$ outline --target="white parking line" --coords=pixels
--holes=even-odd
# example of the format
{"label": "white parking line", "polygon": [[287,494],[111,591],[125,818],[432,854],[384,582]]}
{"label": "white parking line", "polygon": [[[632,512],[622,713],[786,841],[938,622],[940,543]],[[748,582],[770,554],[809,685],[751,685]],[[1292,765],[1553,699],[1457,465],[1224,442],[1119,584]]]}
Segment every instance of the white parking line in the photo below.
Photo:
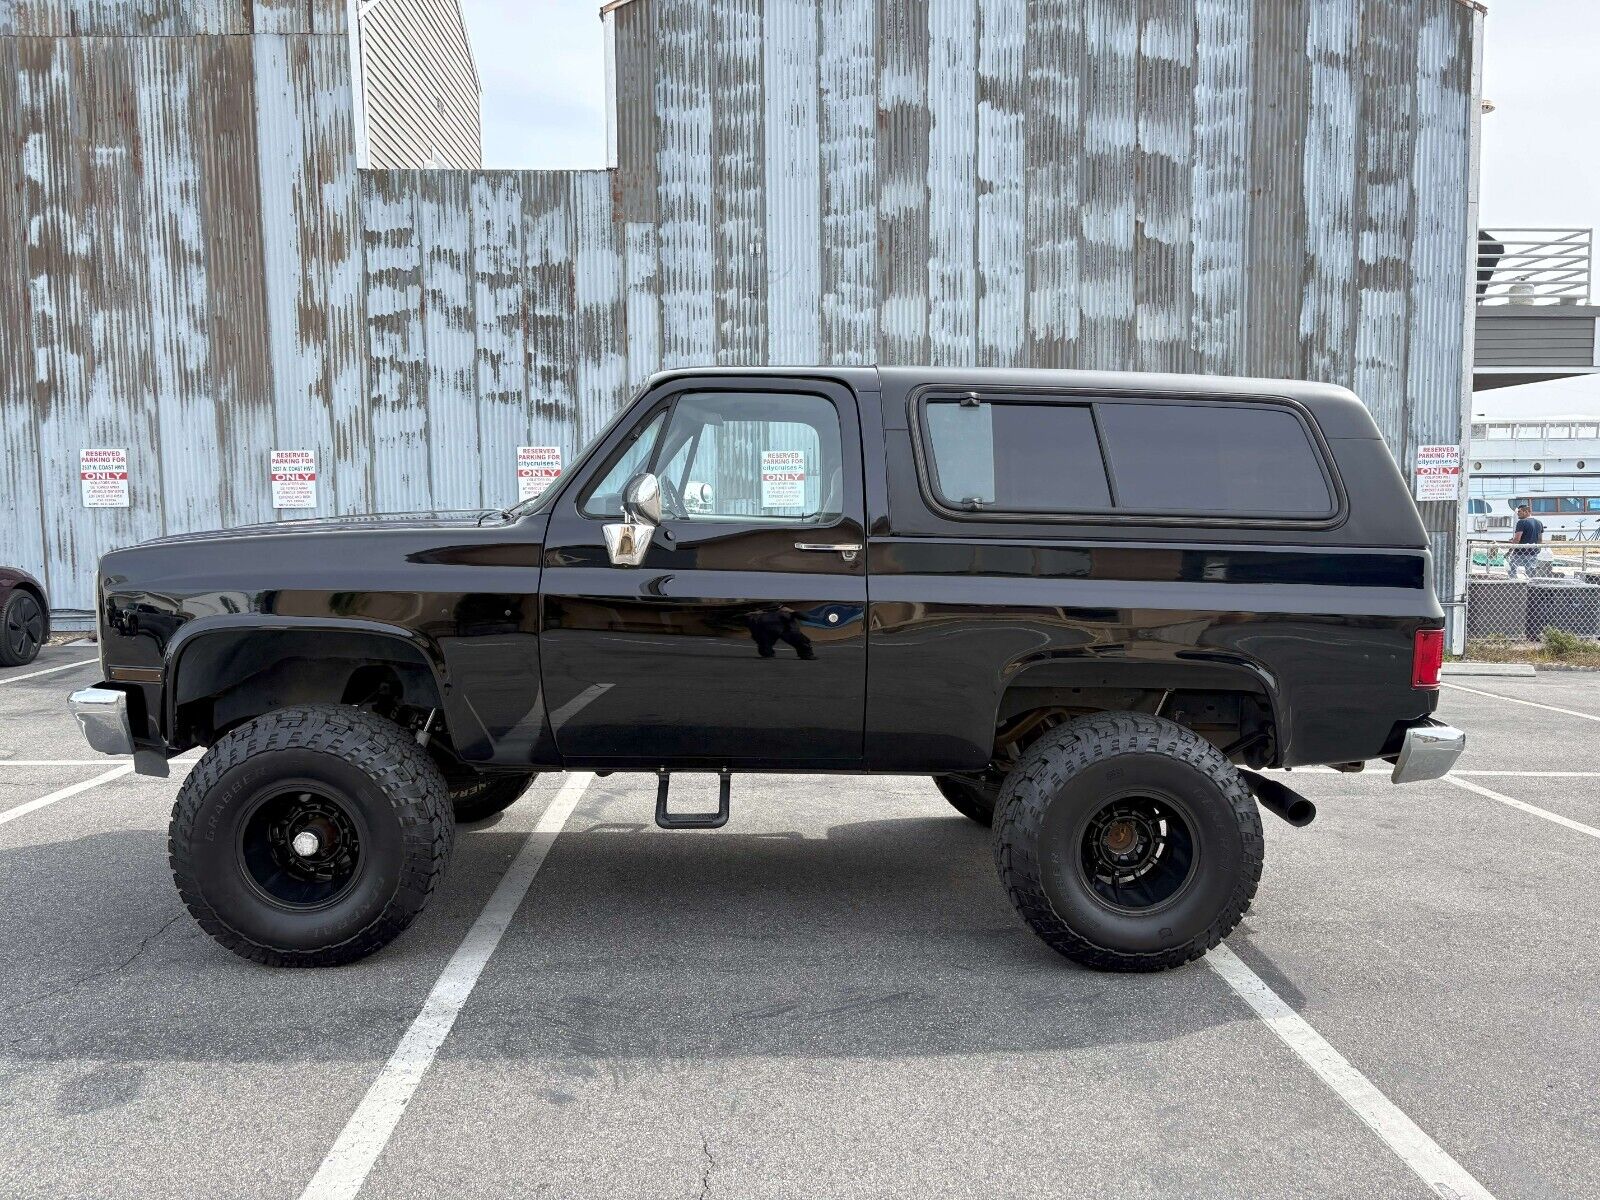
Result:
{"label": "white parking line", "polygon": [[1560,707],[1484,691],[1458,684],[1445,682],[1442,686],[1484,697],[1538,708],[1593,721],[1600,721],[1600,716]]}
{"label": "white parking line", "polygon": [[1550,778],[1589,778],[1600,777],[1600,772],[1592,771],[1536,771],[1486,770],[1463,770],[1450,773],[1456,776]]}
{"label": "white parking line", "polygon": [[1226,946],[1218,945],[1203,959],[1255,1012],[1258,1017],[1359,1116],[1426,1185],[1445,1200],[1493,1200],[1491,1193],[1384,1095]]}
{"label": "white parking line", "polygon": [[390,1139],[405,1110],[525,896],[554,841],[594,777],[592,773],[571,774],[559,790],[434,985],[421,1010],[353,1114],[302,1194],[302,1200],[329,1200],[354,1197]]}
{"label": "white parking line", "polygon": [[88,780],[69,786],[0,813],[0,826],[22,816],[130,773],[133,769],[132,762],[127,762]]}
{"label": "white parking line", "polygon": [[1491,790],[1469,780],[1460,778],[1455,773],[1443,777],[1445,781],[1472,792],[1595,838],[1600,839],[1600,828],[1596,828]]}
{"label": "white parking line", "polygon": [[91,664],[98,663],[99,659],[95,657],[55,666],[25,674],[0,678],[0,685],[15,683]]}

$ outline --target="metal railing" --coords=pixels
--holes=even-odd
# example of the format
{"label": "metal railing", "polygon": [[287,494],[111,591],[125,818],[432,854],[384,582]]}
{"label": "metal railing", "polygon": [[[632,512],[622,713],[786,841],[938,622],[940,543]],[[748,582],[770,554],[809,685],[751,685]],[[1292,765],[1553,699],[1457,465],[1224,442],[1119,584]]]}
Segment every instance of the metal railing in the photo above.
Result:
{"label": "metal railing", "polygon": [[1480,305],[1580,305],[1589,303],[1593,261],[1593,235],[1590,229],[1504,228],[1479,233],[1477,298]]}
{"label": "metal railing", "polygon": [[1468,540],[1467,636],[1469,643],[1485,640],[1513,644],[1548,643],[1552,634],[1600,642],[1600,542],[1566,541],[1514,546],[1505,541]]}

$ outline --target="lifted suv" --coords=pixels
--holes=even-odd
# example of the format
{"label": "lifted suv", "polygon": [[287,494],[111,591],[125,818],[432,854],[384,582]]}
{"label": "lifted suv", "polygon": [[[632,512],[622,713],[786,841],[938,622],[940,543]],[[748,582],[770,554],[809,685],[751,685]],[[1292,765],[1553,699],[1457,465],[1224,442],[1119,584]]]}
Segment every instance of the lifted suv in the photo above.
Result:
{"label": "lifted suv", "polygon": [[[994,828],[997,870],[1018,912],[1051,947],[1095,968],[1153,971],[1198,957],[1236,926],[1258,886],[1264,847],[1257,805],[1302,825],[1314,808],[1260,768],[1390,760],[1396,783],[1445,774],[1465,736],[1432,720],[1443,637],[1424,532],[1395,465],[1364,406],[1347,390],[1304,383],[1039,371],[818,368],[681,371],[657,376],[569,471],[539,498],[504,512],[301,521],[161,539],[104,558],[98,588],[105,681],[71,698],[91,745],[160,775],[175,752],[207,747],[176,799],[170,865],[188,909],[214,938],[248,959],[282,965],[342,964],[383,946],[415,919],[447,867],[456,821],[480,820],[512,804],[538,770],[635,770],[658,775],[657,822],[670,829],[725,823],[733,772],[778,771],[927,774],[961,814]],[[675,815],[667,804],[672,771],[720,774],[718,811]]]}

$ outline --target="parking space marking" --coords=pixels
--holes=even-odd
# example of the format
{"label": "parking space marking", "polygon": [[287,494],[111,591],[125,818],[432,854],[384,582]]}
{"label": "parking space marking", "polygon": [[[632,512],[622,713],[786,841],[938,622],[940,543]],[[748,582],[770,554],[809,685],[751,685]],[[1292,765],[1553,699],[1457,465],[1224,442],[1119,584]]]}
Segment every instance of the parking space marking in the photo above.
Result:
{"label": "parking space marking", "polygon": [[1600,771],[1543,771],[1489,770],[1465,770],[1450,772],[1456,776],[1550,778],[1585,778],[1600,777]]}
{"label": "parking space marking", "polygon": [[90,779],[69,786],[0,813],[0,826],[22,816],[130,773],[133,769],[132,762],[127,762]]}
{"label": "parking space marking", "polygon": [[1203,959],[1255,1012],[1258,1017],[1316,1074],[1436,1194],[1449,1200],[1493,1200],[1492,1194],[1395,1105],[1226,946],[1218,944]]}
{"label": "parking space marking", "polygon": [[1600,721],[1599,716],[1548,704],[1501,695],[1454,683],[1444,682],[1442,686],[1484,697],[1538,708],[1593,721]]}
{"label": "parking space marking", "polygon": [[15,683],[99,662],[98,656],[55,666],[21,675],[0,678],[0,685]]}
{"label": "parking space marking", "polygon": [[1600,840],[1600,829],[1570,819],[1558,814],[1496,792],[1452,773],[1443,777],[1445,781],[1472,792]]}
{"label": "parking space marking", "polygon": [[419,1013],[380,1072],[302,1194],[302,1200],[346,1200],[357,1195],[388,1141],[531,885],[553,843],[595,776],[587,772],[573,774],[565,781],[435,983]]}

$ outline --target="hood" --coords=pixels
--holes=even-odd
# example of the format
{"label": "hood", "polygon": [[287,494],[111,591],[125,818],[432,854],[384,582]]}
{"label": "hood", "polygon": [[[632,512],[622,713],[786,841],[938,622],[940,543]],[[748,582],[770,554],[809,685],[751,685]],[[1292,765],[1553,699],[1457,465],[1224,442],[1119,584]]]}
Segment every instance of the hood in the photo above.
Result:
{"label": "hood", "polygon": [[468,528],[502,523],[504,517],[500,510],[470,509],[326,517],[260,523],[219,530],[168,535],[141,543],[144,547],[193,542],[210,542],[234,539],[327,533]]}

